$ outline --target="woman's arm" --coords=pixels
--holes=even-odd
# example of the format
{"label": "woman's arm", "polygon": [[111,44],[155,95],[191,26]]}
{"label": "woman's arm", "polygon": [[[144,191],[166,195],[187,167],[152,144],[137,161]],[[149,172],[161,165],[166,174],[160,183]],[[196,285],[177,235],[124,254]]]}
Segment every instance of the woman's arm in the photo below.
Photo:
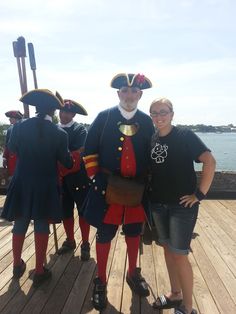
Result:
{"label": "woman's arm", "polygon": [[199,161],[202,162],[202,172],[200,180],[199,186],[194,194],[189,195],[185,195],[180,198],[180,204],[184,205],[186,207],[191,207],[197,202],[201,201],[205,196],[210,188],[212,182],[214,177],[215,167],[216,163],[215,159],[211,153],[212,152],[206,151],[205,150],[198,158]]}

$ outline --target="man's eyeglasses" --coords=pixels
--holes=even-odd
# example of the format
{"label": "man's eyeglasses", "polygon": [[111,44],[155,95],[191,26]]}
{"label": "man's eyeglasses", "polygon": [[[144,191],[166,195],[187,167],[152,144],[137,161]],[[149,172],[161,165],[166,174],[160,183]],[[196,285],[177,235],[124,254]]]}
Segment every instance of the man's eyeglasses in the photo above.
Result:
{"label": "man's eyeglasses", "polygon": [[163,117],[168,115],[168,114],[172,112],[173,111],[160,110],[162,111],[158,112],[154,111],[150,112],[150,116],[153,117],[157,117],[158,115]]}

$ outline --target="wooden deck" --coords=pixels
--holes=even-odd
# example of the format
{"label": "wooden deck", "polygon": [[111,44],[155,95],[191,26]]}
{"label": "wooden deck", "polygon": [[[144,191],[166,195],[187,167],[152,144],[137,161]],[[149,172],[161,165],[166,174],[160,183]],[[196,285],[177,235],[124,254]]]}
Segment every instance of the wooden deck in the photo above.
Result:
{"label": "wooden deck", "polygon": [[[35,264],[33,229],[31,225],[28,231],[23,250],[23,258],[27,264],[27,269],[20,281],[12,280],[12,267],[11,234],[12,224],[0,220],[0,313],[51,313],[99,313],[92,308],[90,300],[93,286],[92,281],[96,273],[95,250],[95,228],[91,232],[90,239],[92,244],[91,251],[92,258],[87,262],[81,262],[80,257],[80,246],[81,237],[77,222],[75,226],[75,233],[77,244],[77,250],[73,253],[62,256],[55,255],[54,236],[50,234],[47,256],[47,262],[53,273],[53,279],[38,289],[32,288],[32,272]],[[218,200],[207,200],[202,203],[192,243],[192,252],[190,258],[194,271],[194,306],[201,314],[236,314],[236,201]],[[126,247],[123,235],[118,231],[117,236],[113,241],[108,264],[108,295],[109,303],[107,309],[102,313],[132,313],[136,314],[159,313],[152,309],[153,296],[141,300],[136,296],[132,294],[125,280],[127,261]],[[142,273],[152,288],[155,295],[168,290],[168,281],[161,247],[153,245],[143,245],[143,253],[139,258],[139,262],[142,269]],[[65,237],[62,225],[57,225],[57,234],[60,247]],[[4,201],[4,196],[0,196],[0,207]],[[165,311],[163,313],[173,313],[173,311]]]}

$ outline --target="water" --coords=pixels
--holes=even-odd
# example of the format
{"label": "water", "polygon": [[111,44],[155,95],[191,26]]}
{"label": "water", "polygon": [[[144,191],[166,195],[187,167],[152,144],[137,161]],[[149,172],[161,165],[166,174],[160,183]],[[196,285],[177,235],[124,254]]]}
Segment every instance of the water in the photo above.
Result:
{"label": "water", "polygon": [[[236,171],[236,133],[196,133],[208,147],[212,152],[216,160],[216,170],[221,171]],[[200,165],[196,165],[196,167],[195,168],[199,170]]]}
{"label": "water", "polygon": [[[216,166],[216,170],[221,171],[236,171],[236,133],[196,133],[211,150],[215,158],[217,163]],[[198,170],[201,168],[201,164],[195,164],[195,169]],[[0,155],[0,166],[2,166],[2,155]]]}

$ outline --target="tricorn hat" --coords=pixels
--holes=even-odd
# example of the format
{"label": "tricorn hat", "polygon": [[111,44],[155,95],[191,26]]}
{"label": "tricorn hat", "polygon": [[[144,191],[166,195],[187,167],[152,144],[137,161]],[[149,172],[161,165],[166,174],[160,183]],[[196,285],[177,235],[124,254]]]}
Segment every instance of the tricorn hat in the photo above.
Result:
{"label": "tricorn hat", "polygon": [[82,115],[88,115],[87,111],[85,109],[82,105],[77,102],[73,100],[68,99],[64,99],[64,107],[60,109],[66,112],[70,112]]}
{"label": "tricorn hat", "polygon": [[118,89],[122,88],[123,87],[136,87],[140,89],[144,89],[151,88],[152,86],[152,84],[150,80],[142,74],[134,74],[128,73],[130,74],[123,73],[119,73],[121,74],[117,74],[112,80],[111,83],[111,87]]}
{"label": "tricorn hat", "polygon": [[5,113],[6,117],[10,118],[14,118],[19,120],[23,118],[23,115],[20,111],[16,110],[12,110],[10,111],[9,111]]}
{"label": "tricorn hat", "polygon": [[57,93],[57,96],[53,94],[50,90],[46,89],[36,89],[28,92],[23,95],[20,99],[20,101],[24,103],[29,105],[36,106],[38,112],[39,111],[52,110],[57,109],[61,109],[64,105]]}

